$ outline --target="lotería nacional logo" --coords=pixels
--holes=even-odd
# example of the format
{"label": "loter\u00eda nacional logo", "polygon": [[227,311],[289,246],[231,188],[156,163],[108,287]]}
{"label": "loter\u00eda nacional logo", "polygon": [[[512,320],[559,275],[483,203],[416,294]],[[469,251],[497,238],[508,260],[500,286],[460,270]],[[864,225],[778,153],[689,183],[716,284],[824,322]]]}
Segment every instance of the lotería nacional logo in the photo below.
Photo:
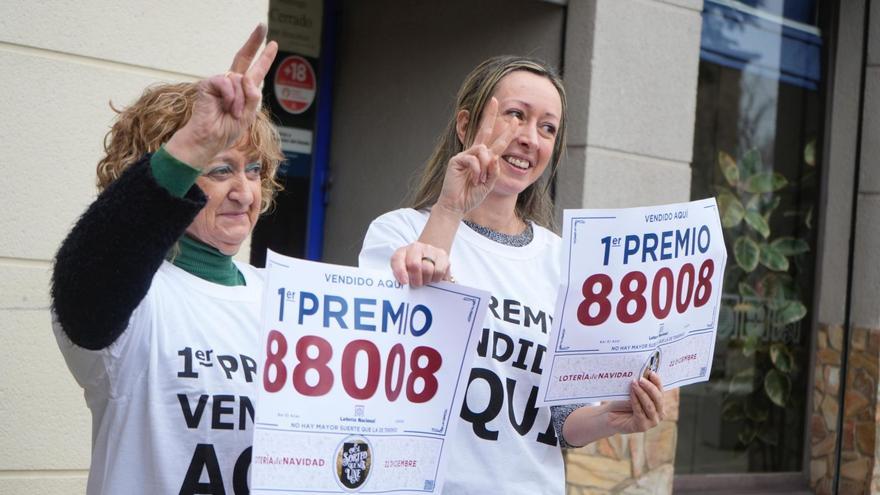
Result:
{"label": "loter\u00eda nacional logo", "polygon": [[348,437],[342,443],[337,452],[336,461],[336,476],[343,486],[351,490],[355,490],[361,487],[365,483],[369,476],[372,463],[372,452],[369,444],[365,438],[357,436],[358,437]]}

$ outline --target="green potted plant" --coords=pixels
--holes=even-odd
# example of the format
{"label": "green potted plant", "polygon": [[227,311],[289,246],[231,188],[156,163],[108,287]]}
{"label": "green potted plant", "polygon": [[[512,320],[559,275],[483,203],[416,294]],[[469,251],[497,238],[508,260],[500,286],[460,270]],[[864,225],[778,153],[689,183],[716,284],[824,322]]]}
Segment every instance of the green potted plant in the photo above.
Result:
{"label": "green potted plant", "polygon": [[[729,336],[726,350],[720,353],[725,360],[723,371],[727,387],[722,404],[722,421],[737,428],[737,447],[757,455],[775,457],[774,451],[786,429],[785,424],[803,408],[803,394],[792,394],[793,386],[802,376],[801,353],[789,337],[807,315],[804,292],[799,284],[796,269],[797,260],[810,251],[809,236],[812,230],[812,210],[780,212],[782,197],[791,184],[784,175],[764,168],[759,150],[750,149],[737,159],[722,150],[716,159],[724,181],[716,184],[718,207],[727,244],[732,255],[724,279],[724,300],[719,321],[719,335]],[[793,216],[804,224],[799,236],[777,235],[771,227]],[[814,166],[814,145],[809,143],[804,153],[805,164]],[[772,458],[757,462],[773,463]]]}

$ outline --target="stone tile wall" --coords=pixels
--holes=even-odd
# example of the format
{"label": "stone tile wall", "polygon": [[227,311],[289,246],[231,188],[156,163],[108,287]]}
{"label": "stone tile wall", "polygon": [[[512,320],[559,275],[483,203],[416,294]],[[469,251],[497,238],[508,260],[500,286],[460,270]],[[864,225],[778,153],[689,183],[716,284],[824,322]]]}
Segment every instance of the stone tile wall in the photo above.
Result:
{"label": "stone tile wall", "polygon": [[674,458],[676,447],[679,395],[677,389],[666,392],[666,403],[669,408],[666,420],[656,427],[644,433],[615,436],[595,442],[579,449],[570,449],[565,451],[567,491],[568,495],[608,495],[612,494],[645,495],[663,495],[671,493],[674,470]]}
{"label": "stone tile wall", "polygon": [[877,489],[880,485],[880,472],[876,467],[878,460],[875,438],[877,432],[878,378],[878,359],[880,359],[880,329],[871,329],[854,327],[851,333],[843,411],[844,419],[842,431],[842,440],[839,493],[880,493]]}
{"label": "stone tile wall", "polygon": [[817,495],[831,494],[836,458],[837,432],[839,407],[840,372],[843,332],[842,326],[820,324],[817,335],[812,410],[810,420],[810,478],[811,486]]}
{"label": "stone tile wall", "polygon": [[[844,418],[840,458],[840,474],[838,493],[855,494],[880,493],[880,450],[875,439],[878,431],[878,365],[880,361],[880,330],[855,327],[851,334],[844,401],[842,411]],[[840,392],[840,371],[843,336],[843,328],[838,325],[820,325],[817,337],[816,358],[810,436],[811,453],[810,472],[811,486],[817,495],[831,494],[837,455],[836,449],[838,422],[841,409],[839,402]]]}

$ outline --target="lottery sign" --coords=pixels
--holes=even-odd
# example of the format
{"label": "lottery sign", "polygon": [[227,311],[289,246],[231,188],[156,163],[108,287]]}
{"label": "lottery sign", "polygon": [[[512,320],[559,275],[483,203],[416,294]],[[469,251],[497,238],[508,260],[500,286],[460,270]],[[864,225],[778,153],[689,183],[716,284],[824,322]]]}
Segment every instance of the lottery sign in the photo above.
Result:
{"label": "lottery sign", "polygon": [[267,277],[263,305],[263,330],[259,396],[256,411],[251,480],[252,494],[352,492],[373,493],[433,493],[442,491],[444,447],[455,425],[466,388],[469,368],[489,299],[487,293],[454,284],[437,284],[414,290],[397,283],[389,274],[289,258],[270,252],[267,261]]}
{"label": "lottery sign", "polygon": [[726,253],[716,202],[711,198],[699,201],[650,207],[609,210],[565,210],[564,225],[563,281],[552,327],[548,355],[549,368],[543,373],[539,397],[542,406],[628,397],[630,383],[651,370],[658,372],[666,389],[707,380],[713,356]]}

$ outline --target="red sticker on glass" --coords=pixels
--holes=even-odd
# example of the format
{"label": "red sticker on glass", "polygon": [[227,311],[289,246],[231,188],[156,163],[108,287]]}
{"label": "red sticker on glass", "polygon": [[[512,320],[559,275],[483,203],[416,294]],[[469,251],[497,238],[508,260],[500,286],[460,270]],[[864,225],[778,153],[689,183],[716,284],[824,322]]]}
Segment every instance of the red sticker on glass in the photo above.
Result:
{"label": "red sticker on glass", "polygon": [[277,99],[284,110],[292,114],[300,114],[309,109],[313,102],[316,92],[316,75],[311,65],[304,57],[293,55],[284,59],[278,67],[274,79],[274,91]]}

